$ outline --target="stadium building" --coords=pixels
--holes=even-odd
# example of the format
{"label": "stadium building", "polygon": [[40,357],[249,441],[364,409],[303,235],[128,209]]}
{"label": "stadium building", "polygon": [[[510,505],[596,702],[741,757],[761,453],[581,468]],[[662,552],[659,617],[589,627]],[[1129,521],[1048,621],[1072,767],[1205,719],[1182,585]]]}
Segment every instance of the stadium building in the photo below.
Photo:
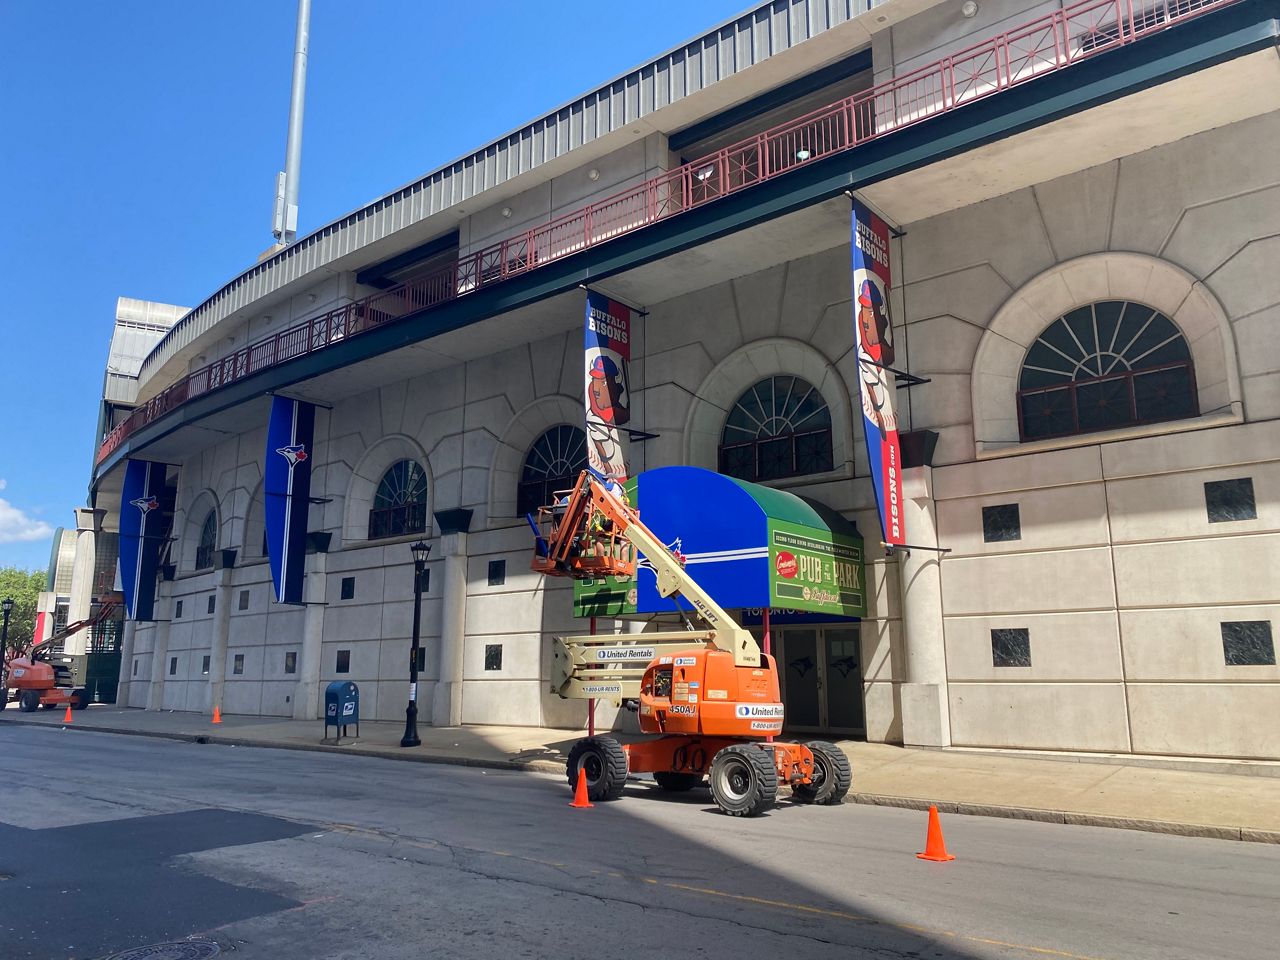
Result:
{"label": "stadium building", "polygon": [[[630,467],[642,484],[668,467],[701,467],[780,491],[847,537],[860,532],[857,615],[772,610],[769,621],[791,727],[907,744],[1255,758],[1280,758],[1280,675],[1274,654],[1280,533],[1280,218],[1280,82],[1275,3],[1268,0],[1087,0],[1069,5],[1001,0],[771,0],[265,257],[189,310],[133,303],[136,337],[117,339],[122,362],[108,377],[89,508],[78,513],[82,547],[117,535],[131,614],[124,631],[118,701],[131,707],[317,718],[326,682],[356,680],[365,717],[398,720],[406,708],[414,581],[409,545],[426,540],[419,707],[430,722],[581,726],[583,706],[548,692],[551,634],[585,631],[568,584],[531,573],[527,514],[572,480],[589,459],[583,396],[625,398]],[[627,322],[625,366],[583,355],[588,296]],[[307,478],[273,548],[274,469],[292,481],[301,462]],[[643,631],[644,621],[599,619],[599,630]],[[865,338],[889,349],[880,367],[864,359]],[[852,272],[861,256],[880,263],[879,279]],[[696,507],[710,518],[729,504],[711,495]],[[599,723],[627,722],[612,705],[599,705]],[[761,631],[762,610],[741,609],[743,621]],[[270,423],[287,410],[283,443]]]}

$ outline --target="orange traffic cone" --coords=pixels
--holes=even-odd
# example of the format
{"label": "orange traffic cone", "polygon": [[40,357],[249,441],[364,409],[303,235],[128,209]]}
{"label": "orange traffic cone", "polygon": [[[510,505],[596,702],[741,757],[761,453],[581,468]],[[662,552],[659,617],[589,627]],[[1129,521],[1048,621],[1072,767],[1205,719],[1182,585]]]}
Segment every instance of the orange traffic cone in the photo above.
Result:
{"label": "orange traffic cone", "polygon": [[215,704],[213,710],[212,724],[221,724],[222,722],[219,706]]}
{"label": "orange traffic cone", "polygon": [[947,853],[941,828],[938,812],[935,805],[930,805],[929,812],[926,852],[916,854],[919,859],[940,862],[952,861],[956,858],[952,855]]}
{"label": "orange traffic cone", "polygon": [[574,799],[570,806],[576,808],[591,808],[593,805],[588,798],[587,782],[584,769],[580,767],[577,780]]}
{"label": "orange traffic cone", "polygon": [[72,723],[72,707],[68,703],[64,717],[63,723],[68,724]]}

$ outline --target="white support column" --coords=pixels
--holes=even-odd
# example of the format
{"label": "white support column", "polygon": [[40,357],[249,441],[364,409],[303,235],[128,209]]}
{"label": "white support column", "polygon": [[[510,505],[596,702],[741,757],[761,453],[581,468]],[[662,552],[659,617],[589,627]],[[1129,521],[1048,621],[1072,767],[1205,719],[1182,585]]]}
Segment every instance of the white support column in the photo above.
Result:
{"label": "white support column", "polygon": [[[941,592],[940,554],[932,550],[902,550],[899,555],[899,574],[903,602],[902,611],[905,641],[906,681],[901,688],[903,740],[906,745],[950,746],[951,740]],[[906,468],[903,479],[905,528],[908,542],[924,547],[938,547],[930,466]]]}
{"label": "white support column", "polygon": [[211,712],[214,706],[221,708],[224,694],[232,593],[230,568],[218,568],[213,574],[214,594],[215,598],[213,628],[210,650],[210,670],[208,684],[209,700],[206,708]]}
{"label": "white support column", "polygon": [[121,647],[121,657],[116,698],[116,705],[128,707],[129,702],[129,694],[132,677],[132,662],[134,657],[136,621],[129,619],[125,619],[123,627],[123,635]]}
{"label": "white support column", "polygon": [[299,673],[294,695],[294,719],[310,720],[321,718],[319,697],[325,605],[327,554],[317,552],[307,557],[308,567],[304,591],[305,611],[304,615],[303,642],[298,669]]}
{"label": "white support column", "polygon": [[467,590],[467,533],[454,533],[441,536],[441,551],[444,561],[440,662],[440,675],[432,705],[432,725],[437,726],[460,726],[462,722],[463,663]]}
{"label": "white support column", "polygon": [[[106,510],[79,507],[75,511],[77,527],[76,551],[73,564],[68,613],[68,624],[88,618],[92,613],[92,602],[96,593],[94,578],[96,559],[96,542]],[[88,631],[82,630],[64,640],[64,653],[73,656],[83,655],[87,651]]]}
{"label": "white support column", "polygon": [[146,710],[159,712],[163,707],[163,695],[167,666],[170,625],[174,603],[171,596],[173,588],[172,582],[161,582],[158,586],[155,607],[156,620],[155,625],[151,669],[151,678],[148,693]]}

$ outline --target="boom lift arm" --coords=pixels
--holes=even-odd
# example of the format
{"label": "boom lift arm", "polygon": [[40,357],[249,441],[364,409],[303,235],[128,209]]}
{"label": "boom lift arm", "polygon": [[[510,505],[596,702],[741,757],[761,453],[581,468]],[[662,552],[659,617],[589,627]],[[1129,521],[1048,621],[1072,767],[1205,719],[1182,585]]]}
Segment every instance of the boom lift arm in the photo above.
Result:
{"label": "boom lift arm", "polygon": [[608,574],[626,576],[634,574],[638,550],[655,571],[660,597],[684,596],[707,629],[623,635],[556,638],[553,654],[553,691],[567,698],[629,699],[638,696],[640,680],[649,661],[663,653],[712,648],[732,654],[735,666],[760,667],[761,652],[753,636],[739,626],[691,577],[682,563],[640,519],[638,511],[589,471],[583,471],[566,502],[542,509],[539,513],[547,533],[534,558],[533,569],[548,575],[590,580]]}

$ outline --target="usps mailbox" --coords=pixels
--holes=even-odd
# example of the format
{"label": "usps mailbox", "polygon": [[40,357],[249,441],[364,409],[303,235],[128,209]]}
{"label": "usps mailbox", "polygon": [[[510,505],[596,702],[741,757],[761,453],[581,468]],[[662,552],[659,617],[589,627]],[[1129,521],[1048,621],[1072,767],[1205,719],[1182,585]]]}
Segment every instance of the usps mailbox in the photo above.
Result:
{"label": "usps mailbox", "polygon": [[349,681],[334,681],[327,685],[325,696],[325,740],[329,738],[328,730],[331,725],[337,727],[337,741],[347,734],[346,729],[348,725],[356,725],[356,737],[359,738],[359,690],[356,683]]}

